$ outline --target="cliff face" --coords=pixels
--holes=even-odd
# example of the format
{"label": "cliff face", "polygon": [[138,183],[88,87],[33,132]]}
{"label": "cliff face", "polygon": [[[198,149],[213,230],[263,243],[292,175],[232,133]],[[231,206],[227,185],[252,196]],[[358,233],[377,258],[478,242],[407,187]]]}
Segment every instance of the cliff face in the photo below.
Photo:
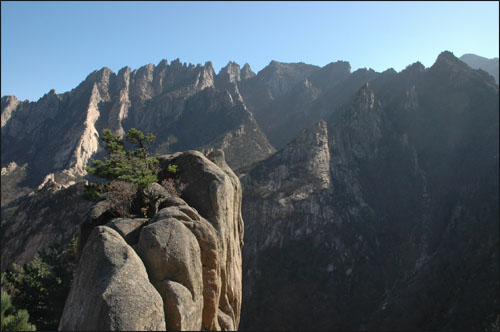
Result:
{"label": "cliff face", "polygon": [[398,74],[392,71],[385,72],[360,89],[342,115],[332,113],[327,124],[321,121],[301,134],[281,151],[248,169],[241,179],[244,191],[242,212],[246,223],[246,245],[243,252],[244,300],[241,329],[283,328],[288,329],[482,329],[498,310],[498,284],[498,86],[484,73],[471,69],[448,52],[443,52],[429,70],[417,63]]}
{"label": "cliff face", "polygon": [[226,163],[222,150],[216,150],[207,158],[195,151],[160,157],[165,173],[169,164],[177,164],[180,170],[180,179],[186,186],[180,197],[175,197],[158,184],[153,184],[136,197],[150,207],[146,217],[126,218],[114,218],[110,199],[96,203],[82,226],[79,242],[80,250],[80,262],[58,328],[62,330],[86,329],[97,330],[214,330],[237,330],[240,318],[241,302],[241,249],[243,245],[243,221],[241,215],[241,188],[239,180]]}

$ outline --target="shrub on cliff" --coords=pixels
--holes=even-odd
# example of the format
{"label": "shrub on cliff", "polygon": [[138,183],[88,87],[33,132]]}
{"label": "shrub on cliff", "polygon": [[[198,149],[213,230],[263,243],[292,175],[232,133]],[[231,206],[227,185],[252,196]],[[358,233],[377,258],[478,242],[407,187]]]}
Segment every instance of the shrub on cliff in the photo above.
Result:
{"label": "shrub on cliff", "polygon": [[178,177],[180,172],[178,165],[170,164],[167,169],[167,178],[163,179],[161,182],[162,187],[166,189],[170,194],[177,197],[181,196],[182,192],[186,186],[185,184],[181,182],[180,178]]}
{"label": "shrub on cliff", "polygon": [[[102,138],[105,143],[104,149],[109,153],[110,157],[103,160],[92,160],[93,167],[86,167],[89,174],[109,180],[121,180],[133,183],[140,187],[144,187],[152,183],[157,181],[156,173],[158,166],[158,159],[149,156],[149,151],[155,139],[154,134],[149,134],[145,136],[142,132],[132,127],[126,135],[124,141],[117,135],[113,134],[110,129],[104,129]],[[135,149],[129,150],[125,150],[126,141],[133,145]]]}

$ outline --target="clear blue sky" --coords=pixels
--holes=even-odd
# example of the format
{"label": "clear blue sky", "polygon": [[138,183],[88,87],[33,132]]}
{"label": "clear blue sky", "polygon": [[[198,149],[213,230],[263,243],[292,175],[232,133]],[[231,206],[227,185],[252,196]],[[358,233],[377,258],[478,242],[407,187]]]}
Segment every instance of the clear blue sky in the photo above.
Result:
{"label": "clear blue sky", "polygon": [[498,1],[482,2],[145,2],[127,1],[119,2],[27,2],[1,1],[1,95],[12,94],[21,99],[37,100],[54,87],[59,94],[75,88],[91,72],[106,66],[116,72],[125,65],[135,69],[149,63],[157,64],[163,59],[171,61],[179,57],[182,62],[197,64],[212,61],[216,72],[230,60],[242,65],[247,62],[256,73],[273,60],[288,62],[303,62],[320,66],[339,60],[349,61],[353,70],[364,67],[371,68],[379,72],[391,67],[399,71],[418,60],[427,67],[431,66],[440,52],[448,49],[458,57],[466,53],[472,53],[488,58],[499,57],[499,5]]}

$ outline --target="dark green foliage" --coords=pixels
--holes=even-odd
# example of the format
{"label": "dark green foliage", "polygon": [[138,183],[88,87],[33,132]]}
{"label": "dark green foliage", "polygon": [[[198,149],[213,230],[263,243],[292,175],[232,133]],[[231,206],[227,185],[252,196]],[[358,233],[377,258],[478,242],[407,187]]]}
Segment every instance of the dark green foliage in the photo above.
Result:
{"label": "dark green foliage", "polygon": [[2,273],[2,287],[12,298],[12,303],[15,308],[25,308],[29,314],[29,322],[37,327],[38,330],[57,330],[59,322],[70,287],[76,260],[76,248],[77,240],[75,236],[65,247],[61,246],[53,246],[46,250],[39,252],[31,262],[21,267],[14,264],[12,270]]}
{"label": "dark green foliage", "polygon": [[[92,160],[93,167],[86,167],[89,174],[109,180],[121,180],[133,183],[140,187],[144,187],[152,183],[157,181],[156,173],[158,166],[158,160],[153,157],[149,157],[148,153],[156,137],[152,134],[144,135],[139,129],[131,128],[125,137],[125,141],[121,139],[118,135],[113,134],[110,129],[104,129],[102,138],[105,143],[104,149],[109,153],[110,157],[103,160]],[[88,187],[90,192],[89,197],[94,197],[100,193],[91,189],[99,189]],[[134,150],[125,150],[126,141],[134,146]]]}

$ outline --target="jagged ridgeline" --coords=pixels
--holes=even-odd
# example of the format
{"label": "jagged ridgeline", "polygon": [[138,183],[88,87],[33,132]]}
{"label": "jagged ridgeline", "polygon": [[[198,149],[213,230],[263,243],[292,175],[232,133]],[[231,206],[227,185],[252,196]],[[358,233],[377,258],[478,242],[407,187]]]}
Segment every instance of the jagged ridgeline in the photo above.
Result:
{"label": "jagged ridgeline", "polygon": [[[250,77],[252,73],[248,67],[246,75],[241,75],[239,66],[229,65],[216,76],[210,62],[197,66],[182,64],[178,60],[168,64],[165,59],[156,66],[150,64],[133,71],[126,66],[116,74],[107,68],[92,73],[78,86],[69,92],[58,94],[53,90],[36,102],[22,102],[11,96],[2,98],[2,167],[11,162],[28,167],[26,182],[31,187],[39,186],[47,174],[54,173],[67,176],[79,176],[85,174],[85,168],[91,156],[103,150],[98,134],[109,127],[114,133],[122,135],[132,127],[157,136],[155,150],[161,154],[197,148],[206,150],[221,148],[225,151],[229,165],[235,169],[266,157],[274,151],[240,97],[236,87],[236,81]],[[218,85],[225,87],[219,90]]]}
{"label": "jagged ridgeline", "polygon": [[[98,305],[127,316],[129,309],[114,306],[99,292],[85,299],[81,293],[89,279],[97,277],[110,281],[108,293],[127,287],[119,277],[133,265],[148,297],[133,292],[116,296],[148,307],[133,325],[120,325],[124,329],[197,329],[201,318],[202,329],[259,329],[489,330],[500,312],[499,294],[498,123],[499,94],[490,63],[470,56],[459,58],[444,51],[430,68],[416,62],[398,73],[392,69],[380,73],[362,68],[352,72],[349,63],[340,60],[322,67],[301,63],[272,62],[258,73],[231,62],[216,75],[210,63],[197,66],[165,61],[133,70],[127,67],[115,73],[106,68],[91,74],[74,90],[57,95],[53,90],[36,102],[20,101],[13,96],[2,97],[2,271],[12,263],[27,264],[39,250],[53,243],[67,243],[75,233],[83,236],[79,271],[60,328],[76,329],[78,300],[84,298],[87,310]],[[79,182],[90,159],[104,156],[100,134],[104,127],[122,135],[132,127],[157,136],[153,152],[165,154],[162,169],[173,159],[192,187],[181,192],[179,200],[149,199],[149,212],[139,218],[101,219],[97,205],[81,199],[83,184]],[[222,238],[245,234],[240,274],[232,272],[241,282],[241,297],[230,298],[238,288],[223,282],[225,271],[220,264],[216,295],[204,282],[212,277],[211,255],[216,251],[220,261],[243,243],[228,248]],[[184,277],[160,274],[154,250],[166,247],[189,258],[198,249],[202,265],[174,267],[185,272]],[[245,223],[229,233],[218,222],[224,213],[238,215],[241,207],[213,188],[230,188],[239,177],[242,188],[241,215]],[[125,254],[126,260],[112,254],[99,258],[109,269],[94,277],[92,255],[101,251]],[[185,239],[186,247],[154,240],[155,231]],[[235,176],[225,178],[219,152],[212,153],[210,162],[203,156],[220,148]],[[172,299],[189,298],[188,312],[168,302]],[[203,206],[210,203],[220,208],[234,204],[233,208],[222,213]],[[109,329],[108,320],[101,326],[81,324],[89,329]],[[144,245],[146,237],[159,246],[155,249]],[[201,172],[215,165],[219,168],[212,175]],[[148,192],[137,196],[144,204]],[[217,243],[217,251],[207,243]],[[191,149],[200,151],[174,154]],[[104,295],[106,284],[99,284]],[[215,236],[217,241],[204,241]]]}
{"label": "jagged ridgeline", "polygon": [[443,52],[430,69],[417,62],[399,73],[392,70],[379,74],[361,88],[340,114],[335,114],[304,131],[282,150],[246,170],[241,179],[244,190],[242,212],[245,222],[245,246],[243,252],[243,295],[242,329],[329,330],[487,330],[498,317],[499,265],[499,173],[498,84],[485,72],[472,69],[448,52]]}

